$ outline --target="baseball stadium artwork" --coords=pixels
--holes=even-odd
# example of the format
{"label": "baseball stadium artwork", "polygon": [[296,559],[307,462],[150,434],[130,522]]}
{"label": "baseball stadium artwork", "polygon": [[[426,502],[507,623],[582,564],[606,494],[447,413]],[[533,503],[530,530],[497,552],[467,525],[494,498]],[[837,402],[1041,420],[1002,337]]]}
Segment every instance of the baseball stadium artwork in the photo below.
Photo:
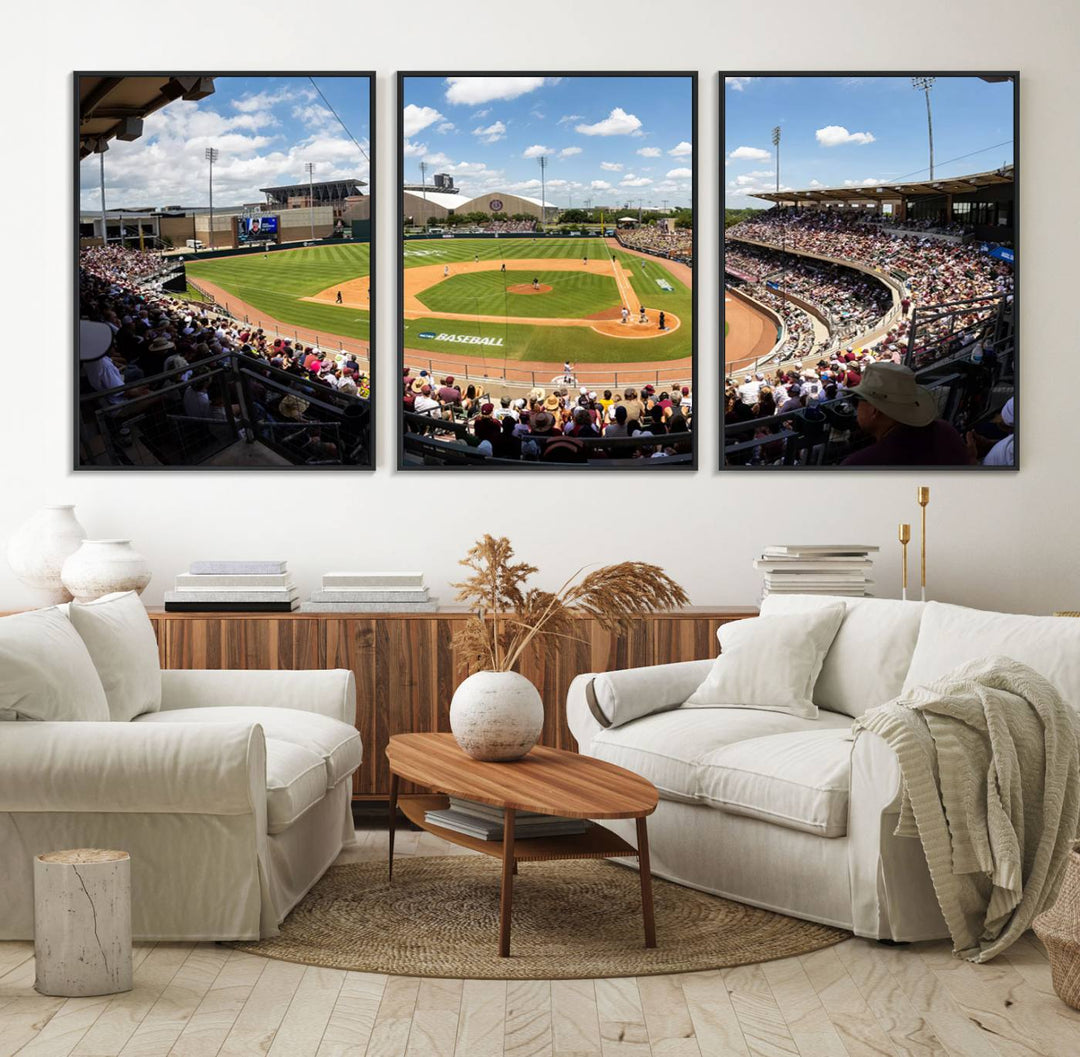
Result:
{"label": "baseball stadium artwork", "polygon": [[691,73],[451,76],[431,73],[399,74],[401,314],[400,468],[692,470],[697,465],[694,426],[695,338],[695,75]]}
{"label": "baseball stadium artwork", "polygon": [[373,243],[373,75],[326,73],[75,73],[77,275],[75,466],[79,469],[365,469],[374,467],[372,247]]}
{"label": "baseball stadium artwork", "polygon": [[760,73],[725,75],[722,89],[725,199],[723,356],[725,388],[721,462],[724,468],[979,468],[1008,470],[1018,468],[1017,330],[1018,160],[1018,75],[1014,73],[915,73],[910,74]]}

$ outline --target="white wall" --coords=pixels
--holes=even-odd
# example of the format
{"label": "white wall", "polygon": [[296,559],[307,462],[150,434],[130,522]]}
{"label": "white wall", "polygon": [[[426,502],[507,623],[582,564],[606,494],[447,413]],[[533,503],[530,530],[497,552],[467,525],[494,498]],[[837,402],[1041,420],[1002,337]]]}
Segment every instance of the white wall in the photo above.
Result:
{"label": "white wall", "polygon": [[[718,5],[710,1],[489,5],[460,37],[451,27],[459,7],[419,0],[402,5],[355,4],[348,15],[266,0],[256,4],[65,2],[18,5],[5,26],[3,202],[24,202],[27,188],[52,207],[8,210],[2,267],[4,299],[3,401],[0,410],[0,543],[42,502],[73,502],[91,536],[131,536],[154,565],[146,600],[157,604],[170,579],[194,558],[245,555],[287,557],[305,593],[329,567],[420,568],[445,601],[467,544],[482,531],[507,534],[550,586],[580,564],[633,557],[664,564],[700,604],[753,602],[759,581],[749,564],[760,546],[774,542],[856,540],[881,544],[878,593],[898,594],[897,521],[916,521],[915,485],[930,484],[930,597],[1021,612],[1080,607],[1080,572],[1075,543],[1080,481],[1077,465],[1077,206],[1080,7],[1071,0],[909,0],[898,9],[853,2]],[[70,71],[74,69],[233,69],[252,67],[378,69],[378,87],[379,469],[372,474],[71,473]],[[700,380],[701,470],[665,476],[398,473],[394,470],[395,338],[394,303],[395,70],[625,69],[694,68],[700,70]],[[717,70],[792,69],[1020,69],[1022,73],[1022,283],[1023,468],[1018,474],[742,474],[717,472],[718,307],[719,171]],[[0,560],[0,610],[29,600]],[[147,27],[132,48],[131,24]]]}

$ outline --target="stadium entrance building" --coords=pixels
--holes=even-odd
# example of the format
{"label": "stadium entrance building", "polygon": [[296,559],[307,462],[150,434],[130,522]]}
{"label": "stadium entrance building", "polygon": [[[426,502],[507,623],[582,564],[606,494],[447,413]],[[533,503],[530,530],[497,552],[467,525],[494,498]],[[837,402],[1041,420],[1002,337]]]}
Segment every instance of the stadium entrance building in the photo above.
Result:
{"label": "stadium entrance building", "polygon": [[856,187],[810,188],[804,190],[756,193],[755,197],[786,207],[826,210],[863,211],[897,221],[926,221],[933,225],[943,227],[958,225],[975,238],[996,242],[1013,243],[1015,188],[1012,165],[997,170],[930,181],[889,183]]}

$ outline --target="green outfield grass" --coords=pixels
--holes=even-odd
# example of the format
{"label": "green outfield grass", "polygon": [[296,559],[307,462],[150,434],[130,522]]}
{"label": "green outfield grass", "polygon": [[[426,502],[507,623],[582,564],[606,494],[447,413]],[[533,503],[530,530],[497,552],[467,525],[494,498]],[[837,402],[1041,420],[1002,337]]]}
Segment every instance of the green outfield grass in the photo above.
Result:
{"label": "green outfield grass", "polygon": [[[514,271],[508,268],[505,274],[500,271],[482,272],[451,276],[417,295],[419,300],[434,313],[466,312],[478,315],[508,315],[512,317],[582,318],[619,305],[618,287],[613,277],[563,271],[537,272]],[[506,289],[518,285],[530,285],[534,277],[552,288],[550,292],[535,294],[506,293]]]}
{"label": "green outfield grass", "polygon": [[[539,277],[554,289],[547,295],[512,295],[508,296],[510,318],[504,323],[472,323],[438,318],[437,311],[490,315],[504,314],[501,271],[485,272],[451,278],[424,292],[422,299],[433,311],[431,317],[405,321],[405,345],[415,349],[448,352],[483,359],[537,360],[554,362],[597,363],[639,362],[681,358],[692,354],[692,291],[667,269],[662,260],[642,257],[612,249],[600,238],[524,239],[453,239],[421,239],[405,242],[404,268],[482,259],[505,261],[513,282],[531,282],[533,272],[512,271],[514,260],[543,259],[610,259],[612,253],[631,273],[632,285],[641,305],[678,315],[681,325],[674,333],[646,341],[608,337],[585,327],[549,327],[512,323],[513,316],[580,318],[619,304],[617,288],[612,278],[610,300],[600,304],[582,299],[578,310],[546,310],[557,298],[574,296],[566,285],[572,276],[579,279],[600,278],[571,272],[552,272]],[[443,299],[441,290],[457,285],[457,280],[494,282],[494,289],[479,284],[476,289],[492,299],[476,308],[476,294],[466,295],[460,302]],[[501,345],[471,345],[460,340],[473,336],[503,341]],[[449,333],[459,339],[448,341],[418,337],[422,333]],[[659,278],[673,288],[667,292],[656,283]]]}
{"label": "green outfield grass", "polygon": [[370,313],[365,310],[299,300],[317,293],[336,283],[368,275],[370,270],[369,244],[364,243],[348,243],[334,246],[322,246],[275,252],[265,255],[259,253],[187,262],[187,273],[195,279],[206,278],[273,319],[330,335],[368,340],[370,327]]}

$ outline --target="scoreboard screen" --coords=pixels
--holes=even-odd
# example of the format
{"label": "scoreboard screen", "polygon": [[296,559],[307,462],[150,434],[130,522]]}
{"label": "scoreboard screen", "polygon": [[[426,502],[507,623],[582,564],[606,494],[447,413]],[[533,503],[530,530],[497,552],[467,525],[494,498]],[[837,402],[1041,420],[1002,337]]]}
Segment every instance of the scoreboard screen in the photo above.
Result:
{"label": "scoreboard screen", "polygon": [[262,216],[241,217],[237,219],[237,236],[240,243],[272,241],[277,241],[278,231],[278,216],[274,215]]}

